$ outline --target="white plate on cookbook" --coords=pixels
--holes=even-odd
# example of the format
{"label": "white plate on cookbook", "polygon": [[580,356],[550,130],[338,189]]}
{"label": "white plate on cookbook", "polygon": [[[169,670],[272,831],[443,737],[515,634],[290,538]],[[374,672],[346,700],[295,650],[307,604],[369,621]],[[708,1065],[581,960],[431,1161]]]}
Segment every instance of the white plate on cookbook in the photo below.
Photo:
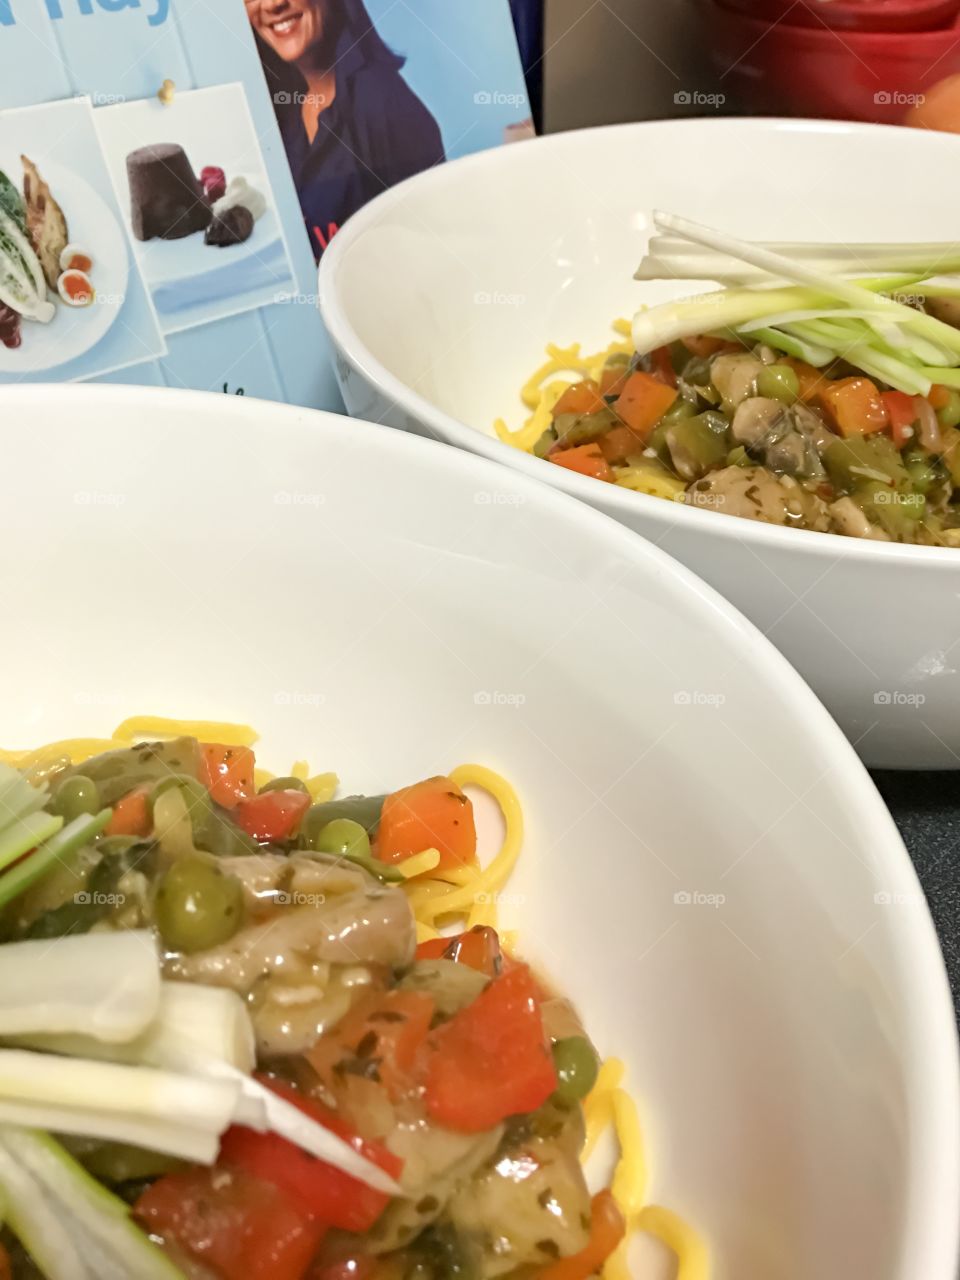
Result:
{"label": "white plate on cookbook", "polygon": [[[12,349],[0,344],[0,374],[34,374],[62,366],[93,348],[111,328],[123,308],[130,266],[127,242],[119,222],[104,200],[83,177],[60,166],[38,162],[39,171],[62,210],[67,223],[69,241],[83,249],[94,262],[90,275],[96,294],[93,304],[83,307],[71,307],[53,292],[48,294],[56,310],[51,322],[44,324],[24,319],[21,326],[21,346]],[[18,187],[23,174],[19,154],[10,149],[0,152],[0,167]]]}

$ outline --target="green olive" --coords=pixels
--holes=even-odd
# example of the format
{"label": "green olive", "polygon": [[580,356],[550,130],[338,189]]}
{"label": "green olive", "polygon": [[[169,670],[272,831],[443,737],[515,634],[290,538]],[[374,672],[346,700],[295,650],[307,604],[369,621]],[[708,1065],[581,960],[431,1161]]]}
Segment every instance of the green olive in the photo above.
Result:
{"label": "green olive", "polygon": [[170,949],[189,953],[203,950],[228,941],[242,925],[244,911],[243,890],[239,881],[206,860],[198,857],[184,857],[177,860],[160,878],[155,904],[155,919],[163,941]]}
{"label": "green olive", "polygon": [[311,847],[318,852],[353,858],[369,858],[371,854],[370,840],[366,830],[361,823],[345,818],[335,818],[322,827],[312,840]]}
{"label": "green olive", "polygon": [[262,794],[274,791],[289,791],[294,790],[309,795],[309,790],[304,780],[291,776],[283,776],[272,779],[261,787],[259,793]]}
{"label": "green olive", "polygon": [[794,369],[788,365],[772,364],[763,367],[757,376],[757,392],[759,396],[792,404],[797,400],[799,393],[799,379]]}
{"label": "green olive", "polygon": [[585,1098],[595,1084],[598,1073],[598,1063],[594,1049],[585,1037],[575,1035],[557,1040],[551,1048],[558,1081],[556,1094],[565,1101],[577,1102]]}
{"label": "green olive", "polygon": [[82,815],[92,815],[98,813],[102,807],[98,786],[89,778],[82,775],[75,775],[64,780],[54,792],[49,807],[53,813],[62,817],[66,823]]}

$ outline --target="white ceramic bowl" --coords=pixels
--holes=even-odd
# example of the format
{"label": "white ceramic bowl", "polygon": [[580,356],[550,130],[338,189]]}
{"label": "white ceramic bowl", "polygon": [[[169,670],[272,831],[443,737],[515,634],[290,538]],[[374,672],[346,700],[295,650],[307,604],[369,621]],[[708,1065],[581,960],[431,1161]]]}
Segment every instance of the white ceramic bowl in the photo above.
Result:
{"label": "white ceramic bowl", "polygon": [[[574,132],[492,151],[429,171],[379,197],[345,225],[322,260],[321,308],[335,346],[339,378],[348,409],[359,416],[431,435],[507,463],[595,505],[663,546],[721,591],[769,635],[813,686],[871,766],[960,767],[960,551],[886,545],[766,526],[625,491],[530,458],[493,438],[492,420],[523,421],[517,389],[541,362],[547,341],[599,350],[611,340],[610,321],[671,294],[670,286],[635,283],[631,278],[646,246],[652,207],[681,213],[749,238],[847,240],[948,239],[956,235],[955,210],[960,200],[960,139],[944,134],[828,122],[718,119],[643,124]],[[922,182],[885,180],[890,174],[922,174]]]}
{"label": "white ceramic bowl", "polygon": [[278,768],[299,757],[340,773],[345,789],[378,791],[474,758],[508,773],[526,802],[527,849],[501,909],[529,952],[579,1003],[603,1050],[624,1056],[645,1120],[654,1200],[678,1208],[711,1237],[718,1280],[955,1280],[960,1203],[958,1077],[953,1014],[932,926],[900,838],[862,766],[818,701],[773,647],[727,603],[663,553],[586,506],[468,453],[327,415],[241,399],[125,388],[56,387],[0,391],[0,417],[7,425],[0,481],[4,639],[0,683],[3,746],[106,730],[131,712],[235,719],[262,729],[261,757]]}

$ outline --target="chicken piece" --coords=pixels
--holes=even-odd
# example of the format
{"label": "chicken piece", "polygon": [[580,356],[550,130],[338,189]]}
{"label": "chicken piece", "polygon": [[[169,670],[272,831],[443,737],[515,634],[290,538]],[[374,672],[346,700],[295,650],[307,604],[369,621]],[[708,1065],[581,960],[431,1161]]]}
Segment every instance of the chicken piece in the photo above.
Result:
{"label": "chicken piece", "polygon": [[789,476],[779,477],[765,467],[747,467],[729,466],[712,473],[693,483],[685,492],[684,501],[688,504],[766,523],[825,531],[830,526],[825,505],[816,495],[810,493]]}
{"label": "chicken piece", "polygon": [[532,1137],[497,1157],[494,1163],[476,1176],[451,1199],[444,1216],[461,1238],[472,1241],[479,1258],[479,1276],[486,1280],[511,1274],[520,1266],[543,1267],[557,1258],[579,1253],[586,1245],[589,1237],[590,1199],[579,1157],[579,1147],[563,1138]]}
{"label": "chicken piece", "polygon": [[68,229],[65,216],[33,162],[26,155],[20,155],[24,173],[23,189],[27,215],[27,227],[29,238],[40,261],[46,283],[53,292],[57,292],[57,283],[60,273],[60,257],[68,242]]}
{"label": "chicken piece", "polygon": [[407,1195],[403,1200],[394,1200],[368,1234],[367,1246],[373,1254],[387,1253],[406,1243],[443,1213],[452,1197],[462,1189],[468,1194],[474,1174],[494,1157],[503,1136],[502,1124],[481,1134],[459,1134],[430,1124],[422,1119],[412,1119],[398,1124],[386,1141],[387,1147],[405,1162],[400,1181]]}
{"label": "chicken piece", "polygon": [[373,969],[400,969],[410,964],[415,948],[415,928],[408,900],[402,890],[382,884],[358,866],[333,859],[296,854],[288,856],[265,854],[221,859],[222,868],[242,881],[250,921],[225,943],[196,953],[170,952],[164,960],[166,978],[229,987],[248,999],[260,1053],[272,1055],[302,1053],[342,1018],[373,979]]}
{"label": "chicken piece", "polygon": [[744,400],[755,394],[756,379],[764,367],[763,362],[749,352],[723,353],[715,357],[711,365],[711,383],[721,395],[725,409],[732,410]]}
{"label": "chicken piece", "polygon": [[878,526],[873,524],[858,504],[850,496],[844,496],[830,504],[829,511],[832,518],[835,531],[843,535],[869,539],[890,541],[888,534]]}

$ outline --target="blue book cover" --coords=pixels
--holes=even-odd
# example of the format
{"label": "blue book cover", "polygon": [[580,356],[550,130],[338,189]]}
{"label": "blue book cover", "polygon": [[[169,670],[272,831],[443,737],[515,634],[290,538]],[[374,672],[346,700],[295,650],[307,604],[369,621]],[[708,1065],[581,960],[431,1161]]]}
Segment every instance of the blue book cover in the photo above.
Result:
{"label": "blue book cover", "polygon": [[325,408],[341,407],[316,302],[316,263],[346,217],[382,190],[439,162],[530,134],[532,126],[508,0],[419,0],[409,5],[387,0],[128,0],[0,0],[0,384],[30,381],[107,381],[216,390]]}

